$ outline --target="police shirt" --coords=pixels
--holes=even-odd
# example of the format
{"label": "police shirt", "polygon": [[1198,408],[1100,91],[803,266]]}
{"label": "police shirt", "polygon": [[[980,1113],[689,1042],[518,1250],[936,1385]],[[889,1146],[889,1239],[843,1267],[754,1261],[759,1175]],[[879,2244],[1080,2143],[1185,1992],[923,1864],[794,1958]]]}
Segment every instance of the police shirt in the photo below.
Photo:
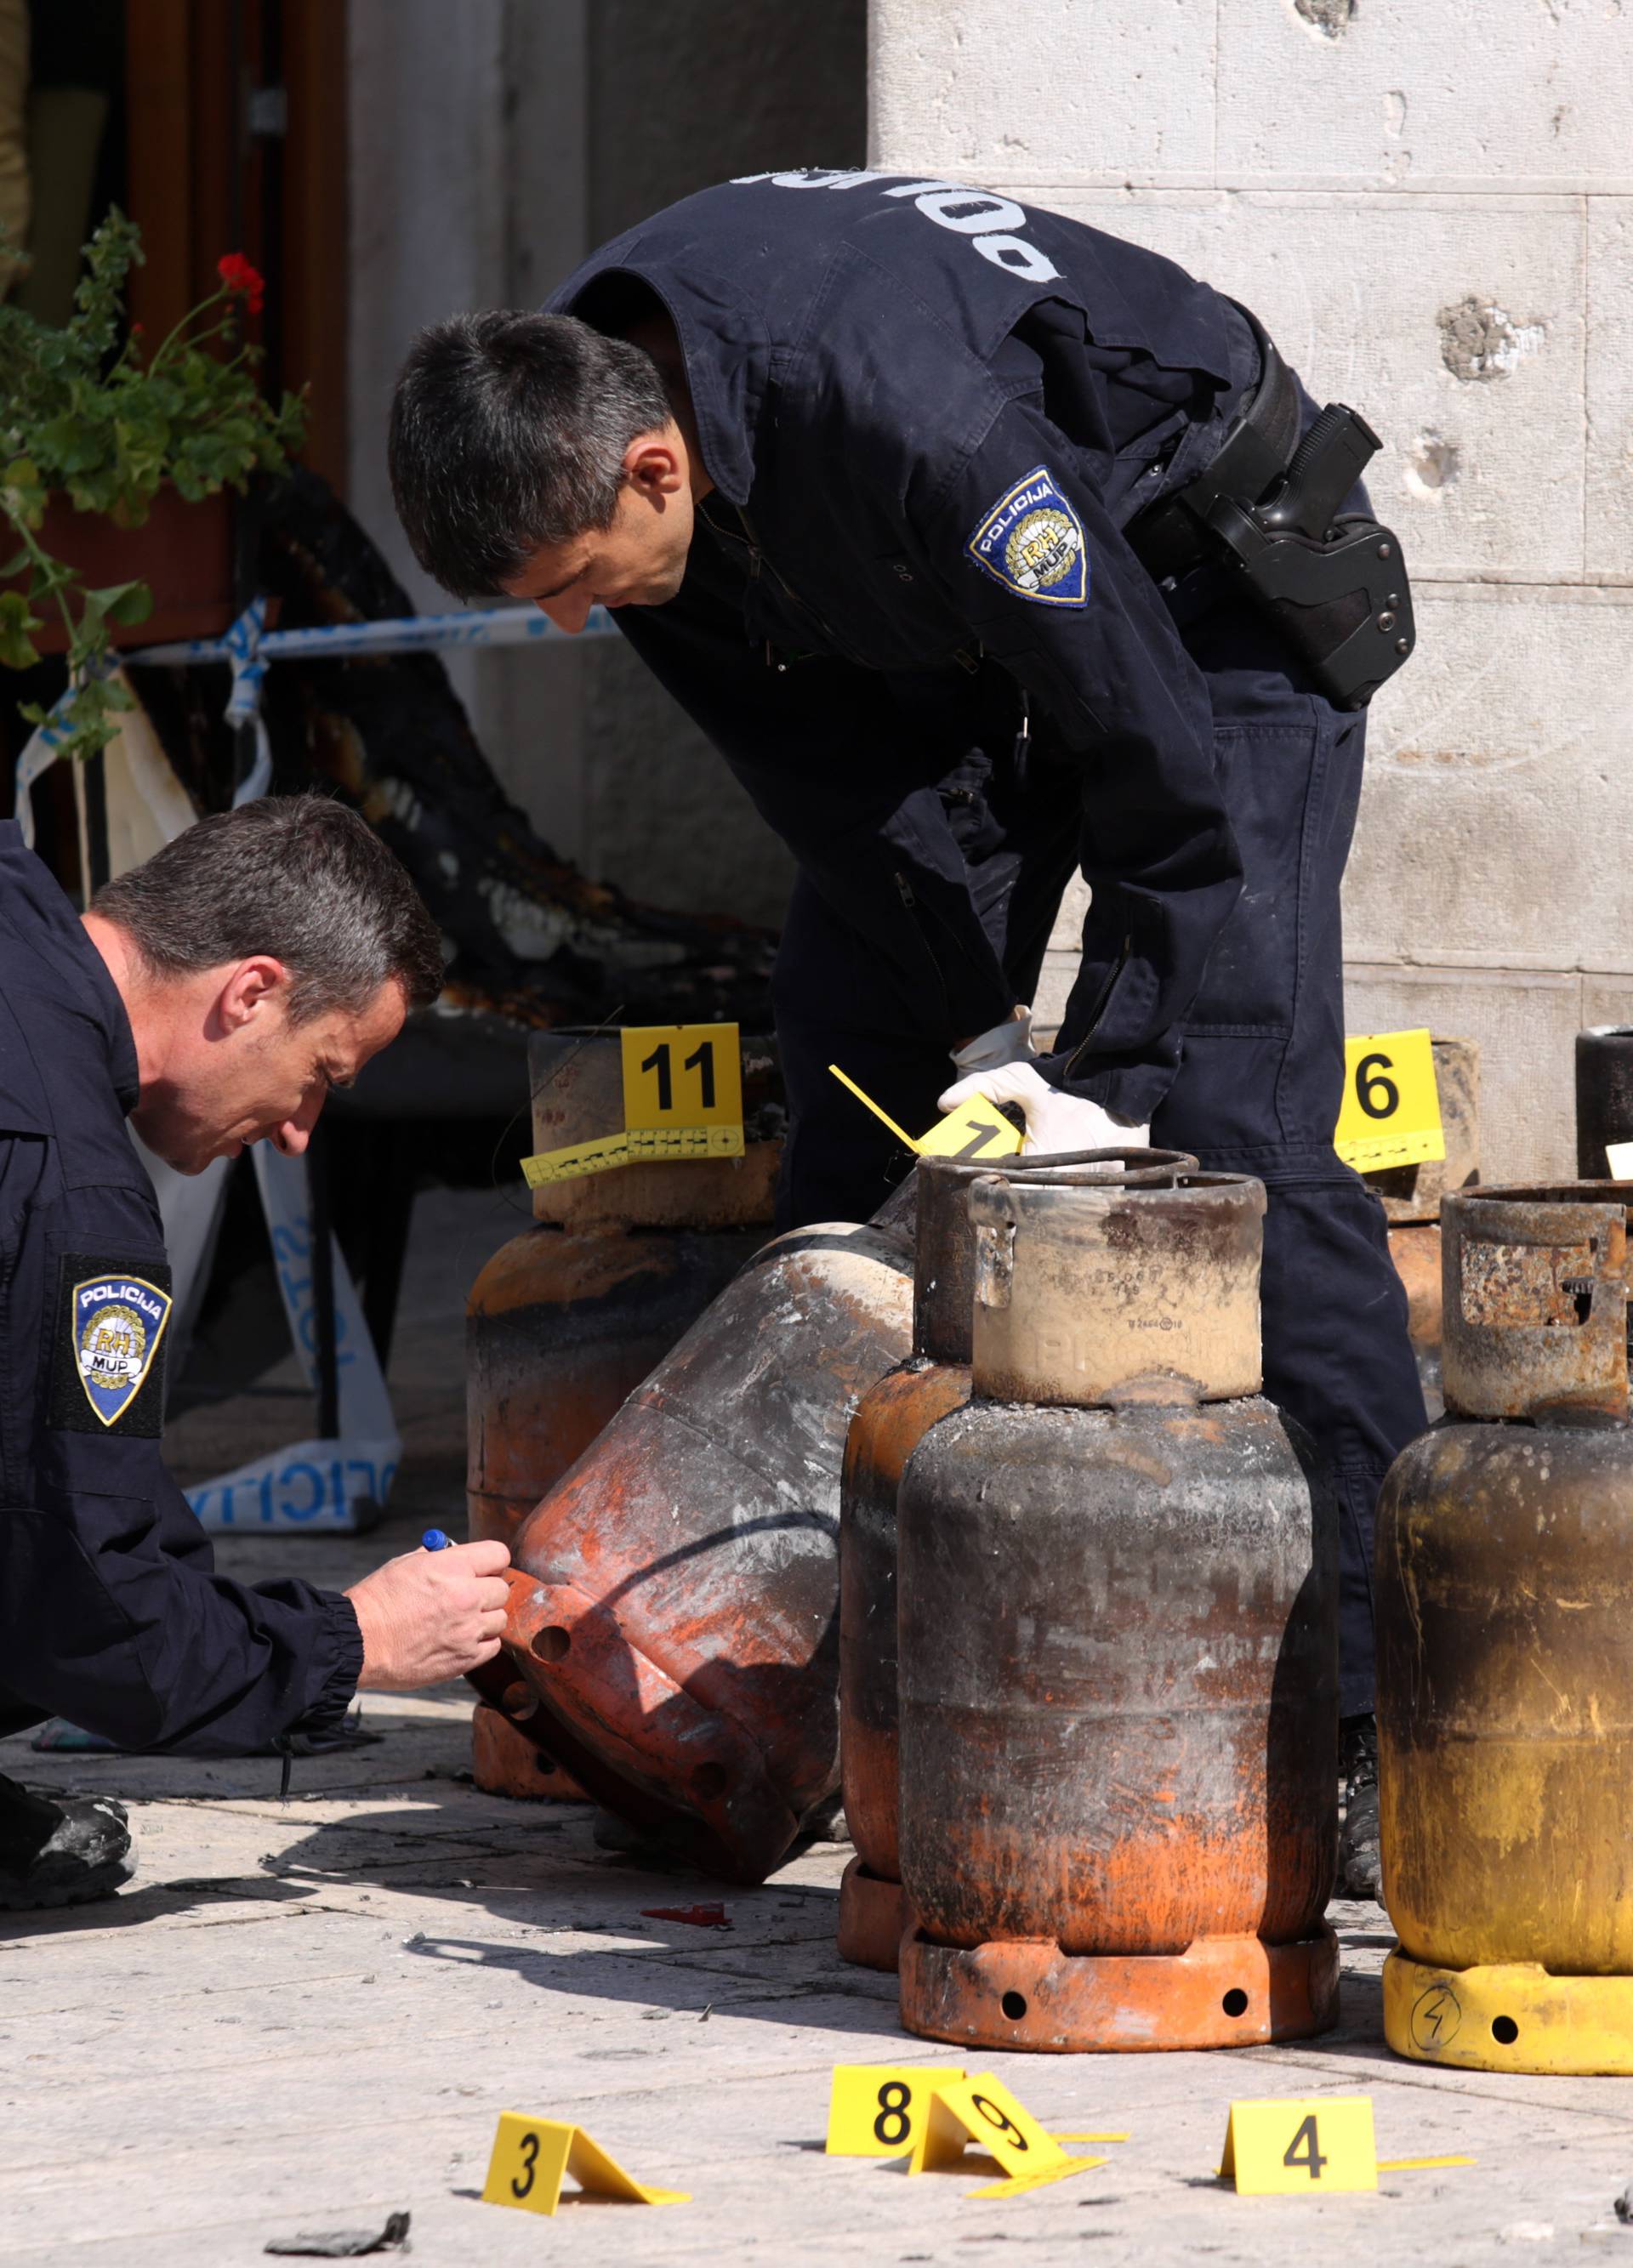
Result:
{"label": "police shirt", "polygon": [[215,1572],[211,1543],[162,1462],[159,1441],[174,1300],[157,1203],[124,1126],[138,1089],[136,1042],[117,988],[68,901],[11,822],[0,823],[0,1731],[57,1713],[123,1746],[231,1755],[263,1747],[282,1734],[327,1730],[343,1717],[362,1670],[362,1638],[349,1601],[292,1579],[245,1587]]}
{"label": "police shirt", "polygon": [[1083,783],[1083,868],[1093,888],[1083,960],[1048,1075],[1135,1122],[1148,1119],[1178,1067],[1178,1027],[1240,889],[1240,864],[1215,771],[1208,692],[1151,580],[1119,532],[1135,511],[1206,464],[1259,360],[1240,311],[1165,260],[1058,216],[954,184],[857,171],[753,176],[695,195],[600,249],[550,302],[612,330],[632,282],[661,300],[678,333],[711,495],[703,501],[683,592],[668,607],[618,608],[617,626],[711,737],[835,910],[876,946],[898,983],[951,1046],[1007,1017],[1014,995],[976,909],[935,784],[958,752],[923,724],[998,666],[1017,705],[1021,688]]}

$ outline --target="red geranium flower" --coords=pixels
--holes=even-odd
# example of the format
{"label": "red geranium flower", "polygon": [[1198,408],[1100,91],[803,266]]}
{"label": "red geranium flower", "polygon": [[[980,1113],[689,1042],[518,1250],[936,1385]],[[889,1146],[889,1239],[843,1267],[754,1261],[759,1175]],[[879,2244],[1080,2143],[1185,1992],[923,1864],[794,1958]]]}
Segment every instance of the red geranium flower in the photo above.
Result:
{"label": "red geranium flower", "polygon": [[240,253],[233,253],[223,256],[218,262],[218,272],[227,292],[245,298],[248,314],[253,316],[261,313],[264,302],[264,278]]}

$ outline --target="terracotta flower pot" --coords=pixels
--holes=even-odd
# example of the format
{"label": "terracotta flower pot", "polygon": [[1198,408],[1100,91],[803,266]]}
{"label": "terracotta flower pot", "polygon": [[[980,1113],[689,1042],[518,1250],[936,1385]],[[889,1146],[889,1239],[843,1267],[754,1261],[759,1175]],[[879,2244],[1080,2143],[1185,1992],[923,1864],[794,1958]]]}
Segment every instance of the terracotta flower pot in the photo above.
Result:
{"label": "terracotta flower pot", "polygon": [[[153,611],[140,625],[113,627],[113,643],[119,648],[132,648],[180,639],[220,636],[235,618],[233,591],[232,495],[227,490],[190,504],[167,485],[158,492],[142,526],[124,528],[105,516],[76,512],[63,497],[52,499],[39,538],[49,554],[77,569],[89,587],[99,588],[137,579],[146,581],[153,593]],[[61,653],[67,637],[54,607],[35,607],[44,623],[33,640],[42,653]]]}

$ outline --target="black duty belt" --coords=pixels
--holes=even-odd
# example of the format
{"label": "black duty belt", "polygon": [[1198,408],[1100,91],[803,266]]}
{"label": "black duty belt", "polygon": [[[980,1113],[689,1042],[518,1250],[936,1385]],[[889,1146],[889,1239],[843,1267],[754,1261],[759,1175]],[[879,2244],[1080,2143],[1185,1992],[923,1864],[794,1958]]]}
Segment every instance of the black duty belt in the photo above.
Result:
{"label": "black duty belt", "polygon": [[1411,593],[1398,538],[1370,515],[1338,510],[1382,445],[1363,418],[1346,405],[1329,402],[1300,440],[1301,402],[1294,377],[1256,320],[1243,308],[1261,351],[1261,372],[1207,468],[1180,488],[1145,506],[1124,532],[1135,554],[1166,593],[1202,565],[1221,565],[1244,578],[1248,596],[1270,617],[1305,665],[1317,687],[1340,709],[1361,709],[1409,655],[1415,642]]}

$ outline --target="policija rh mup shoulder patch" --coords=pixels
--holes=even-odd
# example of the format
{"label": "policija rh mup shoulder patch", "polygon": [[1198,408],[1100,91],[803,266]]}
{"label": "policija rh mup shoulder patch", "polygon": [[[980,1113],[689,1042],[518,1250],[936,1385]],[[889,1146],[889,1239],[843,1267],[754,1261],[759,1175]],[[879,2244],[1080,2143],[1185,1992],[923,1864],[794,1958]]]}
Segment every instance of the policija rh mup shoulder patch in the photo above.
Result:
{"label": "policija rh mup shoulder patch", "polygon": [[145,1258],[125,1269],[104,1255],[63,1255],[52,1371],[50,1425],[60,1429],[93,1432],[109,1432],[157,1437],[162,1430],[164,1366],[160,1357],[174,1304],[168,1265]]}
{"label": "policija rh mup shoulder patch", "polygon": [[1086,542],[1081,521],[1046,467],[1039,465],[1011,487],[989,511],[969,538],[967,549],[984,570],[1022,598],[1045,604],[1082,608],[1089,597],[1090,574]]}

